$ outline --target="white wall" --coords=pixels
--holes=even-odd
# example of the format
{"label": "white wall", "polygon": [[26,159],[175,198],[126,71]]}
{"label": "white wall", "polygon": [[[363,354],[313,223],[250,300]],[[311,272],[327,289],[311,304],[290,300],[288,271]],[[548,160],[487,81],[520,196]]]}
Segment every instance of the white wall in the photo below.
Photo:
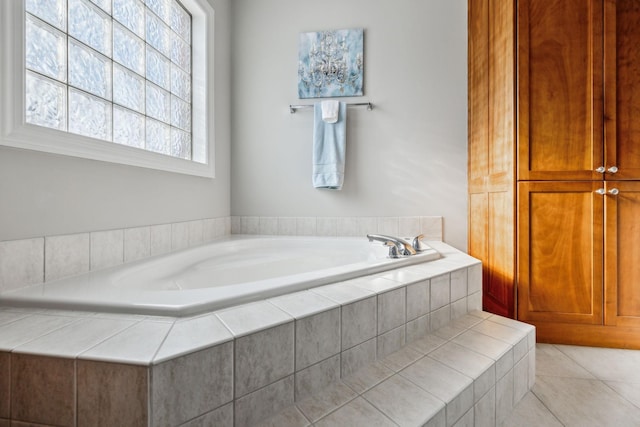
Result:
{"label": "white wall", "polygon": [[0,146],[0,241],[33,237],[139,226],[230,215],[230,23],[230,0],[209,0],[215,10],[215,112],[216,116],[215,137],[216,179],[208,179],[127,166],[16,149]]}
{"label": "white wall", "polygon": [[[465,251],[467,243],[467,72],[467,0],[324,0],[320,2],[301,0],[232,0],[232,7],[232,168],[231,210],[233,215],[280,216],[385,216],[443,215],[445,223],[444,240]],[[311,185],[312,112],[308,109],[290,115],[287,105],[314,101],[297,99],[297,76],[298,34],[302,32],[347,28],[365,28],[365,97],[350,99],[355,102],[370,101],[376,106],[373,111],[351,108],[348,113],[346,182],[342,191],[316,190]]]}

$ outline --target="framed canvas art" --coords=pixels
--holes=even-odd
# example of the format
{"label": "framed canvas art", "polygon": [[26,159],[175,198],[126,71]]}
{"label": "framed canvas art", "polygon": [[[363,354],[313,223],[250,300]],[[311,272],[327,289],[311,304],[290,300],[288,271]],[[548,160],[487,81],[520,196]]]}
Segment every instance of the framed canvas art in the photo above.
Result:
{"label": "framed canvas art", "polygon": [[327,97],[358,96],[363,96],[363,74],[364,68],[363,45],[363,29],[347,29],[339,30],[301,33],[299,41],[298,86],[299,99]]}

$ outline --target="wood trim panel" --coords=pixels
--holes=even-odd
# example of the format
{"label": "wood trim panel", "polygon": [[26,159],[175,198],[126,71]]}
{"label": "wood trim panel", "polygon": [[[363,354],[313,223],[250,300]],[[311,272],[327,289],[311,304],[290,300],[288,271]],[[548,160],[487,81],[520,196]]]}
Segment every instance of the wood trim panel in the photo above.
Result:
{"label": "wood trim panel", "polygon": [[527,321],[536,327],[536,341],[542,343],[595,346],[600,347],[607,347],[629,349],[640,349],[640,328],[623,326],[584,325],[560,323],[552,323],[537,321]]}

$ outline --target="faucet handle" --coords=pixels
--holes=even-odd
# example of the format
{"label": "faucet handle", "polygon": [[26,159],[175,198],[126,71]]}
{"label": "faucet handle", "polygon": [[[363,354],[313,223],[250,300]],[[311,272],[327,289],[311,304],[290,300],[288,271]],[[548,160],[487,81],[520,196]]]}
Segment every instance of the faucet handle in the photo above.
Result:
{"label": "faucet handle", "polygon": [[389,247],[389,255],[388,253],[389,258],[400,258],[401,254],[397,244],[391,241],[387,241],[383,243],[385,244],[384,245]]}
{"label": "faucet handle", "polygon": [[421,234],[412,239],[412,246],[417,252],[421,252],[430,248],[423,242],[422,241],[425,235]]}

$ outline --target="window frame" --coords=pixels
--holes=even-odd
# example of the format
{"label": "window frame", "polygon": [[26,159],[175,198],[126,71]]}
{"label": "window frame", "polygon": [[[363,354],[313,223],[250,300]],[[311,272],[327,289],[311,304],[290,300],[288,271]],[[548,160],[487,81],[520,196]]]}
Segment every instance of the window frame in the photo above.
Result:
{"label": "window frame", "polygon": [[192,15],[192,160],[186,160],[128,146],[31,124],[25,122],[25,21],[26,17],[25,0],[0,0],[0,145],[107,162],[211,178],[215,178],[214,163],[215,132],[213,100],[214,10],[206,0],[179,0]]}

